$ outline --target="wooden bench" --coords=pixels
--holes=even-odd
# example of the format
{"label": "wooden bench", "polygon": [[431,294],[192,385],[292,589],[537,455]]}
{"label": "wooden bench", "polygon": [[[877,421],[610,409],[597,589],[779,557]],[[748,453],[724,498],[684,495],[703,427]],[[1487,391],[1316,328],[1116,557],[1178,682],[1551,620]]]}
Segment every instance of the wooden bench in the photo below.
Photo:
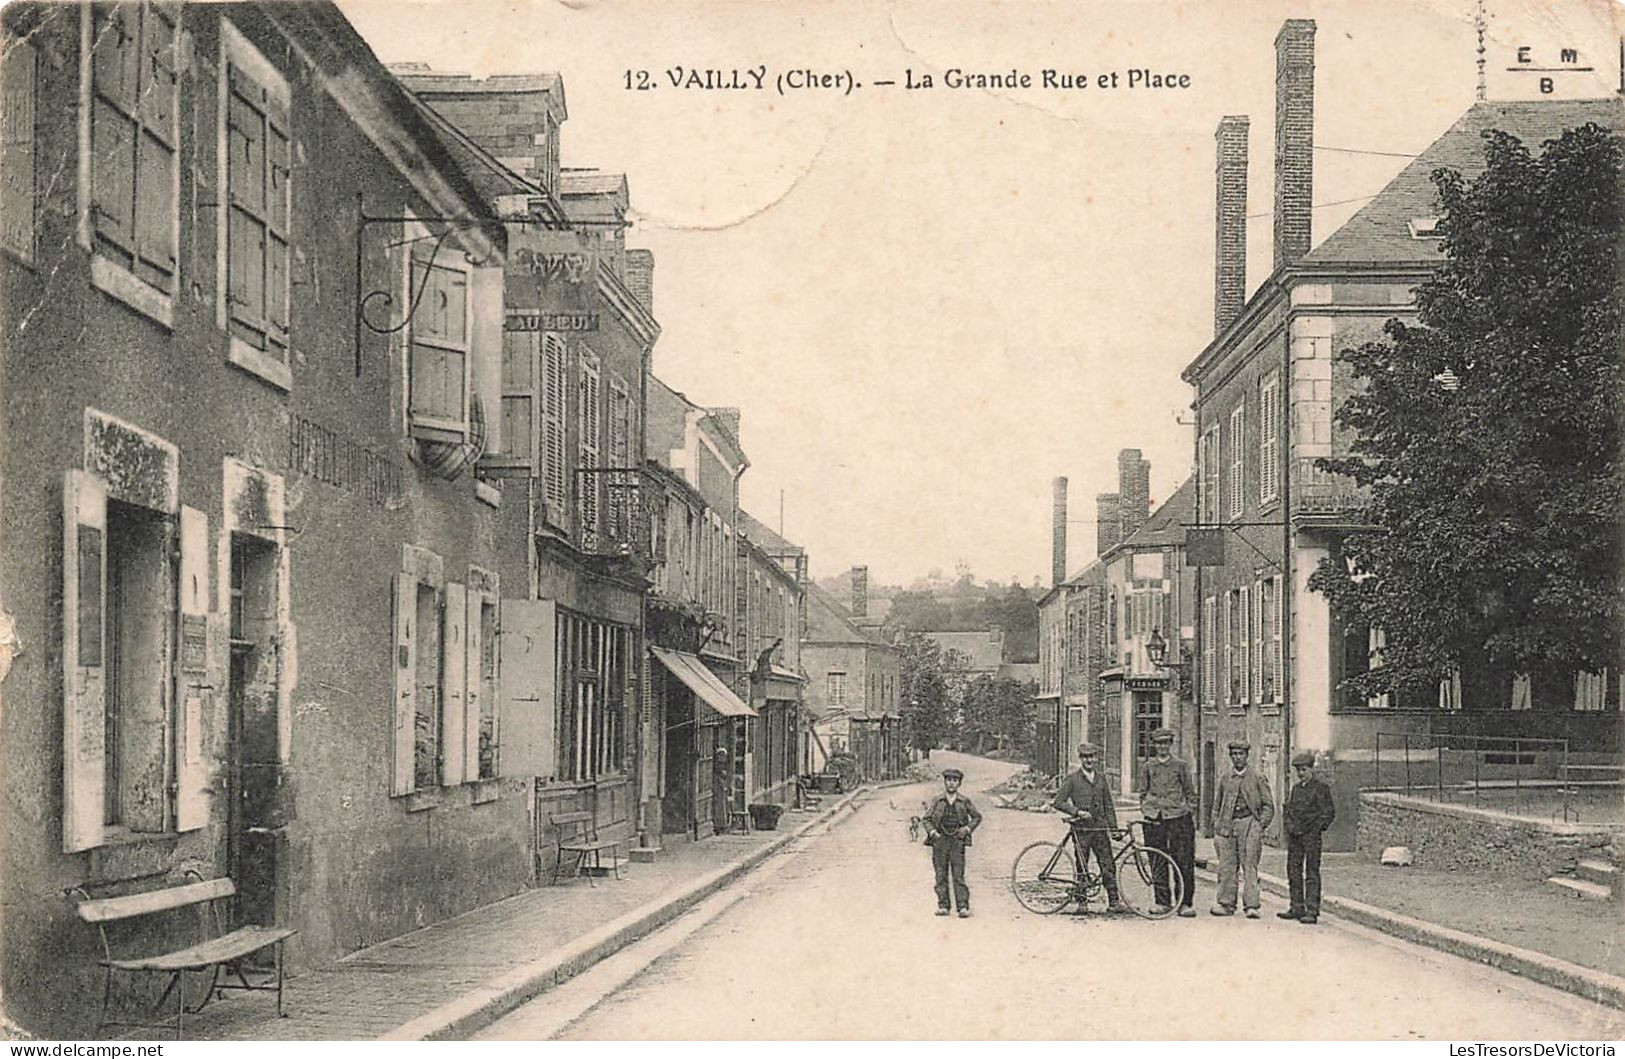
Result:
{"label": "wooden bench", "polygon": [[[616,880],[621,879],[620,839],[602,839],[598,832],[595,812],[586,810],[552,814],[549,820],[558,831],[558,847],[555,864],[555,876],[562,875],[562,859],[567,853],[575,857],[575,872],[578,877],[583,874],[587,857],[592,856],[594,872],[602,872],[601,856],[603,852],[610,851],[612,855],[612,867]],[[589,885],[596,886],[592,875],[588,875]],[[566,829],[574,833],[567,838]]]}
{"label": "wooden bench", "polygon": [[[269,926],[246,926],[226,932],[218,903],[234,896],[236,887],[230,878],[203,880],[125,896],[92,899],[80,888],[72,892],[78,895],[77,914],[82,921],[96,925],[103,947],[104,988],[97,1031],[109,1026],[127,1026],[174,1030],[176,1040],[183,1036],[185,1015],[199,1013],[212,999],[223,996],[225,990],[276,991],[278,1016],[283,1018],[283,943],[295,930]],[[192,906],[200,906],[200,942],[148,955],[115,957],[108,935],[108,925]],[[168,975],[167,985],[151,1010],[155,1016],[174,994],[175,1004],[173,1021],[145,1022],[108,1018],[114,971],[135,975]],[[242,965],[247,956],[275,947],[275,983],[251,984]],[[211,977],[201,1000],[193,1007],[186,1006],[184,977],[187,972],[209,973]],[[236,975],[236,984],[222,978],[225,973]]]}

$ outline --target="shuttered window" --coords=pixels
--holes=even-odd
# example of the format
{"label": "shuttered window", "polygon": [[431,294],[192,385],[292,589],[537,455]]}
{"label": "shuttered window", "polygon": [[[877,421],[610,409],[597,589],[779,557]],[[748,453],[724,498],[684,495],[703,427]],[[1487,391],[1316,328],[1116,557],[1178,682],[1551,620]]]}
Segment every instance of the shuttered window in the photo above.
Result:
{"label": "shuttered window", "polygon": [[36,53],[31,43],[6,35],[0,42],[4,54],[0,56],[0,246],[26,261],[33,261],[35,240],[35,111]]}
{"label": "shuttered window", "polygon": [[541,443],[543,450],[542,471],[546,504],[551,520],[557,525],[562,525],[566,517],[569,486],[567,479],[566,438],[567,348],[565,340],[557,333],[545,333],[542,342],[542,418]]}
{"label": "shuttered window", "polygon": [[175,54],[176,23],[171,10],[153,3],[99,4],[90,9],[91,37],[89,226],[95,250],[165,296],[176,290],[177,186],[177,66]]}
{"label": "shuttered window", "polygon": [[410,257],[410,293],[417,298],[410,323],[409,405],[414,433],[463,436],[467,433],[471,362],[470,286],[471,270],[455,250],[437,252],[435,239],[415,239]]}
{"label": "shuttered window", "polygon": [[1265,503],[1275,500],[1279,493],[1279,458],[1278,441],[1280,426],[1279,372],[1271,372],[1265,377],[1260,386],[1259,416],[1259,462],[1260,502]]}
{"label": "shuttered window", "polygon": [[1229,458],[1227,490],[1229,516],[1233,518],[1241,514],[1245,505],[1244,500],[1245,413],[1243,405],[1238,405],[1231,413],[1229,423]]}
{"label": "shuttered window", "polygon": [[1202,702],[1209,705],[1216,704],[1215,664],[1216,654],[1216,633],[1215,598],[1210,596],[1205,599],[1202,605],[1202,655],[1201,694]]}
{"label": "shuttered window", "polygon": [[[578,469],[595,469],[601,467],[602,440],[601,393],[601,380],[599,360],[591,351],[583,347],[578,386],[578,426],[579,432]],[[601,476],[596,474],[578,475],[577,479],[580,495],[580,524],[583,533],[597,533],[599,526],[599,500],[601,489]]]}
{"label": "shuttered window", "polygon": [[1219,519],[1220,506],[1219,459],[1219,426],[1215,424],[1202,434],[1199,440],[1198,453],[1201,499],[1200,521],[1207,524],[1216,523]]}
{"label": "shuttered window", "polygon": [[227,212],[226,257],[228,317],[231,336],[281,362],[286,360],[289,337],[289,281],[291,181],[290,144],[286,89],[264,75],[228,59],[225,97]]}
{"label": "shuttered window", "polygon": [[537,449],[538,409],[538,371],[539,333],[531,331],[504,331],[501,367],[501,412],[502,420],[501,437],[506,454],[521,460],[530,460]]}

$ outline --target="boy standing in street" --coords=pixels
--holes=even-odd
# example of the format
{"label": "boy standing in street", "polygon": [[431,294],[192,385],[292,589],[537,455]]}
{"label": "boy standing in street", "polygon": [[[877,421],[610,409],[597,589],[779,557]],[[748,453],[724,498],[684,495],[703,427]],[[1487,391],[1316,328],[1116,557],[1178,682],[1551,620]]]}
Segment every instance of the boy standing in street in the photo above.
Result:
{"label": "boy standing in street", "polygon": [[[1198,796],[1188,763],[1171,755],[1175,733],[1163,727],[1150,735],[1155,757],[1141,764],[1136,786],[1141,798],[1141,809],[1147,846],[1167,852],[1179,870],[1183,884],[1178,915],[1192,918],[1195,883],[1195,837],[1194,816],[1198,803]],[[1153,887],[1158,912],[1166,911],[1173,900],[1164,861],[1158,860],[1154,865]]]}
{"label": "boy standing in street", "polygon": [[1321,877],[1320,866],[1323,834],[1336,817],[1330,788],[1314,775],[1315,753],[1306,749],[1293,755],[1291,762],[1296,780],[1283,808],[1284,828],[1288,842],[1287,865],[1290,899],[1289,910],[1277,914],[1280,918],[1297,920],[1305,924],[1317,923],[1321,899]]}
{"label": "boy standing in street", "polygon": [[926,833],[926,842],[932,849],[938,916],[947,916],[950,910],[950,877],[953,895],[960,919],[971,916],[969,891],[965,879],[965,850],[971,843],[972,833],[982,821],[982,816],[967,797],[958,792],[964,776],[960,769],[951,768],[943,770],[944,793],[933,800],[922,820]]}

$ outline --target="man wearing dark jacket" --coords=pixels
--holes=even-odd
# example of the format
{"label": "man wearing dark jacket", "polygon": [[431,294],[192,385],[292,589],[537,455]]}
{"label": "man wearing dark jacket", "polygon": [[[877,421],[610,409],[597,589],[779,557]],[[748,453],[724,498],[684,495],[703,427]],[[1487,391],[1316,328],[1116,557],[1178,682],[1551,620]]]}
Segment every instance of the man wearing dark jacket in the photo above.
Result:
{"label": "man wearing dark jacket", "polygon": [[1105,774],[1096,771],[1099,750],[1093,745],[1085,742],[1078,749],[1080,768],[1063,782],[1052,804],[1053,808],[1067,815],[1072,826],[1077,867],[1080,877],[1085,874],[1089,852],[1093,852],[1101,880],[1109,898],[1108,913],[1122,913],[1131,911],[1120,899],[1109,834],[1118,830],[1114,801]]}
{"label": "man wearing dark jacket", "polygon": [[960,919],[971,916],[969,890],[965,880],[965,850],[971,844],[972,834],[982,821],[982,815],[965,795],[958,793],[964,775],[960,769],[951,768],[943,771],[944,793],[933,800],[922,819],[927,845],[931,846],[937,901],[937,916],[947,916],[950,910],[950,881]]}
{"label": "man wearing dark jacket", "polygon": [[1305,750],[1295,754],[1291,761],[1296,780],[1283,808],[1284,829],[1288,840],[1287,869],[1289,880],[1289,910],[1277,914],[1282,919],[1295,919],[1304,924],[1316,924],[1321,902],[1321,876],[1320,867],[1323,833],[1335,819],[1333,800],[1328,785],[1314,776],[1315,753]]}

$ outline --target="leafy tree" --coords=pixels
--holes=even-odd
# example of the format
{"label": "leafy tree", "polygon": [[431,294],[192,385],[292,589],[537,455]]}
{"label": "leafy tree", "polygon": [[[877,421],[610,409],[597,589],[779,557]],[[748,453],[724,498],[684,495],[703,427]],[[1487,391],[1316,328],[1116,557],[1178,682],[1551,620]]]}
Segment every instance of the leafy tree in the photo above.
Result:
{"label": "leafy tree", "polygon": [[1031,749],[1033,734],[1035,683],[981,674],[969,681],[966,689],[961,736],[963,746],[979,754],[991,749],[1012,750],[1025,753]]}
{"label": "leafy tree", "polygon": [[942,651],[936,642],[918,633],[910,633],[902,640],[901,679],[901,713],[903,718],[905,739],[910,746],[927,751],[944,743],[950,728],[949,696]]}
{"label": "leafy tree", "polygon": [[1568,131],[1535,154],[1504,132],[1486,133],[1487,169],[1471,183],[1452,170],[1436,171],[1446,261],[1418,291],[1419,324],[1387,323],[1387,340],[1342,353],[1365,386],[1338,408],[1337,424],[1354,435],[1349,458],[1321,460],[1320,467],[1347,475],[1367,490],[1362,521],[1375,530],[1348,534],[1339,554],[1324,559],[1310,581],[1342,615],[1385,629],[1382,665],[1347,682],[1359,694],[1430,689],[1455,665],[1473,702],[1497,702],[1512,672],[1553,677],[1619,665],[1625,592],[1621,548],[1621,276],[1625,274],[1621,217],[1621,143],[1608,130],[1589,125]]}

